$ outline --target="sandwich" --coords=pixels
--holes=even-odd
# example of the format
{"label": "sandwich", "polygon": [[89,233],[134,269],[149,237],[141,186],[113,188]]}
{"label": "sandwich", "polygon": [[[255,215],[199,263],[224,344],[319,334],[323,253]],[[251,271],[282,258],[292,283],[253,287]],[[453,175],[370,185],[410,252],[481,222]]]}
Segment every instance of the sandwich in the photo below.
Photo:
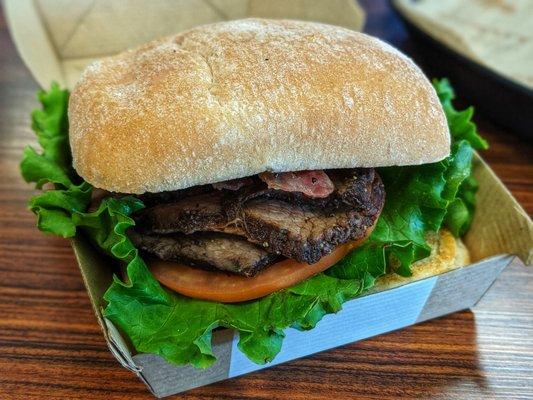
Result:
{"label": "sandwich", "polygon": [[339,27],[307,22],[248,19],[202,26],[93,63],[83,73],[71,95],[56,85],[39,96],[44,108],[33,113],[33,127],[44,151],[27,148],[21,166],[24,179],[49,188],[30,200],[30,207],[38,216],[39,229],[66,237],[83,235],[111,258],[116,276],[104,297],[107,304],[103,314],[127,336],[138,351],[155,353],[174,363],[206,367],[216,361],[211,348],[212,330],[223,327],[239,330],[239,348],[255,363],[269,362],[280,351],[285,328],[312,329],[325,314],[340,311],[342,303],[380,285],[398,284],[399,277],[436,274],[468,263],[468,252],[459,239],[467,230],[474,211],[476,183],[470,172],[473,149],[486,147],[471,121],[472,110],[460,112],[452,107],[453,91],[446,80],[430,83],[419,68],[401,52],[375,38]]}

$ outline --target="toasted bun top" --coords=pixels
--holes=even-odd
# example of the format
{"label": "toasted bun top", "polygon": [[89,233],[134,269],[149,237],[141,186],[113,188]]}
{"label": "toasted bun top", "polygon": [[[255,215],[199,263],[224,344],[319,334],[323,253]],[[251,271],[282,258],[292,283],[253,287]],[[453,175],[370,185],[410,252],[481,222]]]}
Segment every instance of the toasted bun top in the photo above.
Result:
{"label": "toasted bun top", "polygon": [[69,105],[70,137],[74,166],[80,175],[96,187],[126,193],[160,192],[252,175],[268,170],[279,172],[312,169],[370,167],[418,164],[438,161],[449,154],[450,139],[445,117],[435,91],[417,66],[400,52],[375,38],[339,27],[307,22],[248,19],[203,26],[140,47],[90,65],[72,92]]}

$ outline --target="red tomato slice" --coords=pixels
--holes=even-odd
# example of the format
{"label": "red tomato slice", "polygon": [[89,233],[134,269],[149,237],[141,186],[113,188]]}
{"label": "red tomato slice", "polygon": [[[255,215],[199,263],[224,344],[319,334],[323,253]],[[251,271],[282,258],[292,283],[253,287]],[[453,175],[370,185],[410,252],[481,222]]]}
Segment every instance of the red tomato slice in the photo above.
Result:
{"label": "red tomato slice", "polygon": [[367,230],[366,236],[359,240],[350,242],[338,247],[331,253],[323,257],[316,263],[311,265],[290,259],[283,260],[269,267],[258,275],[251,278],[215,271],[208,271],[173,262],[154,259],[150,260],[148,265],[155,278],[165,286],[179,293],[189,297],[227,303],[238,302],[259,298],[279,290],[292,286],[329,268],[343,258],[350,250],[364,242],[372,230],[372,227]]}

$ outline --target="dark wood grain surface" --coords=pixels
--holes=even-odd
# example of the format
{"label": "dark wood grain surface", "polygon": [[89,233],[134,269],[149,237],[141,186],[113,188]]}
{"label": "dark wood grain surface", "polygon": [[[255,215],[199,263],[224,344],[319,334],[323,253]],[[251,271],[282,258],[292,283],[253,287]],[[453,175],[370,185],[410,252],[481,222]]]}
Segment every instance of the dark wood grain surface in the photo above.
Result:
{"label": "dark wood grain surface", "polygon": [[[26,210],[25,203],[34,191],[19,176],[18,166],[23,145],[36,142],[29,127],[28,113],[36,106],[35,93],[37,85],[19,58],[9,37],[4,19],[0,14],[0,399],[109,399],[152,398],[134,375],[120,366],[108,351],[92,310],[72,253],[67,241],[42,235],[35,227],[35,217]],[[213,399],[230,398],[268,399],[279,398],[302,399],[400,399],[428,398],[449,399],[533,399],[533,277],[529,269],[513,265],[503,273],[479,304],[471,311],[462,312],[245,376],[187,392],[180,398]],[[533,213],[533,174],[531,145],[499,129],[478,115],[477,120],[483,133],[491,142],[491,149],[484,154],[485,158],[529,214]],[[369,12],[367,31],[415,52],[402,26],[383,1],[367,1]]]}

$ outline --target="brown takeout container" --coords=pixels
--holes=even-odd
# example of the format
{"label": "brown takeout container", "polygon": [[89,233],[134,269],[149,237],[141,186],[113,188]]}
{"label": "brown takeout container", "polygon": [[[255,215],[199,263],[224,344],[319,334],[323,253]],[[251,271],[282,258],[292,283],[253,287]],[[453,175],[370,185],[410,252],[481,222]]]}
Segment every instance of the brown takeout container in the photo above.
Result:
{"label": "brown takeout container", "polygon": [[[230,330],[219,330],[214,335],[214,350],[219,362],[205,370],[170,365],[157,355],[136,353],[114,325],[102,316],[103,296],[112,279],[109,262],[97,252],[81,237],[73,238],[72,243],[89,296],[110,350],[121,364],[138,375],[154,395],[162,397],[239,375],[417,323],[475,305],[503,269],[512,262],[531,262],[533,238],[533,222],[481,158],[475,157],[474,172],[479,182],[478,207],[471,229],[464,240],[471,253],[472,264],[434,276],[401,282],[399,286],[371,293],[348,302],[338,314],[325,316],[315,329],[305,332],[287,329],[282,350],[273,363],[261,367],[252,363],[237,350],[238,335]],[[360,30],[364,18],[361,9],[352,0],[297,0],[289,2],[282,0],[265,2],[260,0],[156,1],[148,3],[137,0],[107,1],[75,0],[4,0],[5,11],[12,36],[24,61],[40,85],[47,88],[53,79],[70,89],[88,62],[163,35],[171,34],[199,24],[251,16],[316,20]]]}

